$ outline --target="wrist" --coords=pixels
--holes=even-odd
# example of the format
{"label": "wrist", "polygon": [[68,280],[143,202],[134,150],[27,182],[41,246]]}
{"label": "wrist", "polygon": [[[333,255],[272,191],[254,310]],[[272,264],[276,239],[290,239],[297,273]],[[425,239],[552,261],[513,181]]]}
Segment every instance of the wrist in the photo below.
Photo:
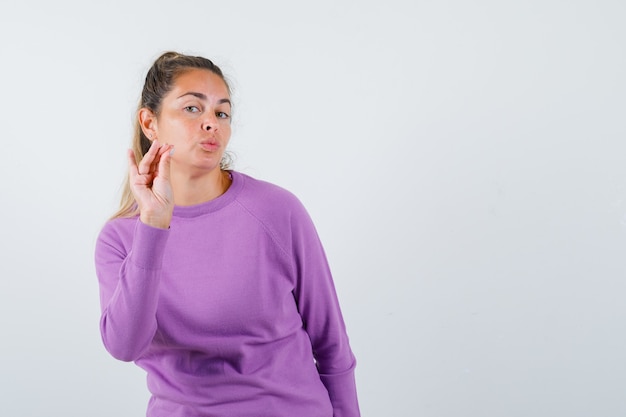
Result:
{"label": "wrist", "polygon": [[163,229],[167,229],[170,227],[171,219],[171,215],[167,216],[159,215],[151,215],[150,213],[146,213],[142,212],[140,215],[140,221],[145,224],[152,227]]}

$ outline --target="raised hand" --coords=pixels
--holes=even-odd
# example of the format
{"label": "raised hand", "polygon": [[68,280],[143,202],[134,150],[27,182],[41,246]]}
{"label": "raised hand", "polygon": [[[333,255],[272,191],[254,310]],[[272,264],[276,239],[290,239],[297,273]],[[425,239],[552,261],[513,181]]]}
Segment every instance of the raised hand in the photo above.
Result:
{"label": "raised hand", "polygon": [[170,181],[170,159],[173,145],[161,144],[155,139],[150,148],[141,161],[137,164],[134,151],[128,150],[129,170],[129,181],[131,190],[138,205],[140,213],[140,220],[147,225],[160,228],[168,228],[171,221],[174,205],[173,193]]}

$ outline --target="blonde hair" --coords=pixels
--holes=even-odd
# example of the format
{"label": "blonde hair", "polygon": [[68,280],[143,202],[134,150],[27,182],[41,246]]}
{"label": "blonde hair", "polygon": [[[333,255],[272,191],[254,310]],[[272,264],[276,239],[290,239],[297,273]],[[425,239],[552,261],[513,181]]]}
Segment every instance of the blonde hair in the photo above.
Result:
{"label": "blonde hair", "polygon": [[[208,70],[217,75],[223,80],[230,95],[231,91],[228,83],[220,68],[208,59],[202,57],[186,55],[175,52],[165,52],[155,61],[147,73],[137,111],[145,107],[158,116],[160,111],[163,98],[173,87],[177,77],[187,70],[197,68]],[[123,186],[119,210],[110,218],[131,217],[139,214],[138,208],[130,187],[128,175]],[[138,164],[150,147],[151,142],[144,134],[136,114],[135,119],[131,148],[134,152]],[[230,169],[232,162],[232,155],[225,151],[220,164],[222,170]]]}

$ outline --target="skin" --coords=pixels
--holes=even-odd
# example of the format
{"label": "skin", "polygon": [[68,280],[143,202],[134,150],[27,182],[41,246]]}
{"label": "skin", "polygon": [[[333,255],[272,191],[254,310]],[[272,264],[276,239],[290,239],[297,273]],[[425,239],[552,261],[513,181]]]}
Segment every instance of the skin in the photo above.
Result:
{"label": "skin", "polygon": [[183,206],[197,204],[211,200],[223,194],[231,183],[227,174],[220,169],[220,162],[231,136],[230,116],[231,104],[227,86],[221,78],[208,70],[200,69],[191,69],[178,76],[171,91],[164,97],[158,115],[146,108],[139,109],[138,116],[140,124],[145,135],[152,140],[151,148],[137,165],[132,150],[128,153],[131,189],[139,207],[141,221],[154,227],[169,228],[174,205]]}

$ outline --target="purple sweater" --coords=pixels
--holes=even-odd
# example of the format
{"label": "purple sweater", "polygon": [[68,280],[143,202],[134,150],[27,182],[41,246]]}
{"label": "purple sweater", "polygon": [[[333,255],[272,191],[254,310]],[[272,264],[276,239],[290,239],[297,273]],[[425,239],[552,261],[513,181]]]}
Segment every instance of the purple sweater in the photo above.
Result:
{"label": "purple sweater", "polygon": [[311,219],[298,199],[286,190],[232,171],[233,182],[225,194],[209,202],[193,206],[175,207],[170,229],[164,230],[144,225],[137,217],[112,219],[103,228],[96,243],[95,256],[102,311],[100,327],[105,348],[117,359],[134,362],[147,372],[148,388],[152,394],[147,413],[148,417],[355,417],[360,416],[354,378],[355,359],[350,347],[327,260]]}

